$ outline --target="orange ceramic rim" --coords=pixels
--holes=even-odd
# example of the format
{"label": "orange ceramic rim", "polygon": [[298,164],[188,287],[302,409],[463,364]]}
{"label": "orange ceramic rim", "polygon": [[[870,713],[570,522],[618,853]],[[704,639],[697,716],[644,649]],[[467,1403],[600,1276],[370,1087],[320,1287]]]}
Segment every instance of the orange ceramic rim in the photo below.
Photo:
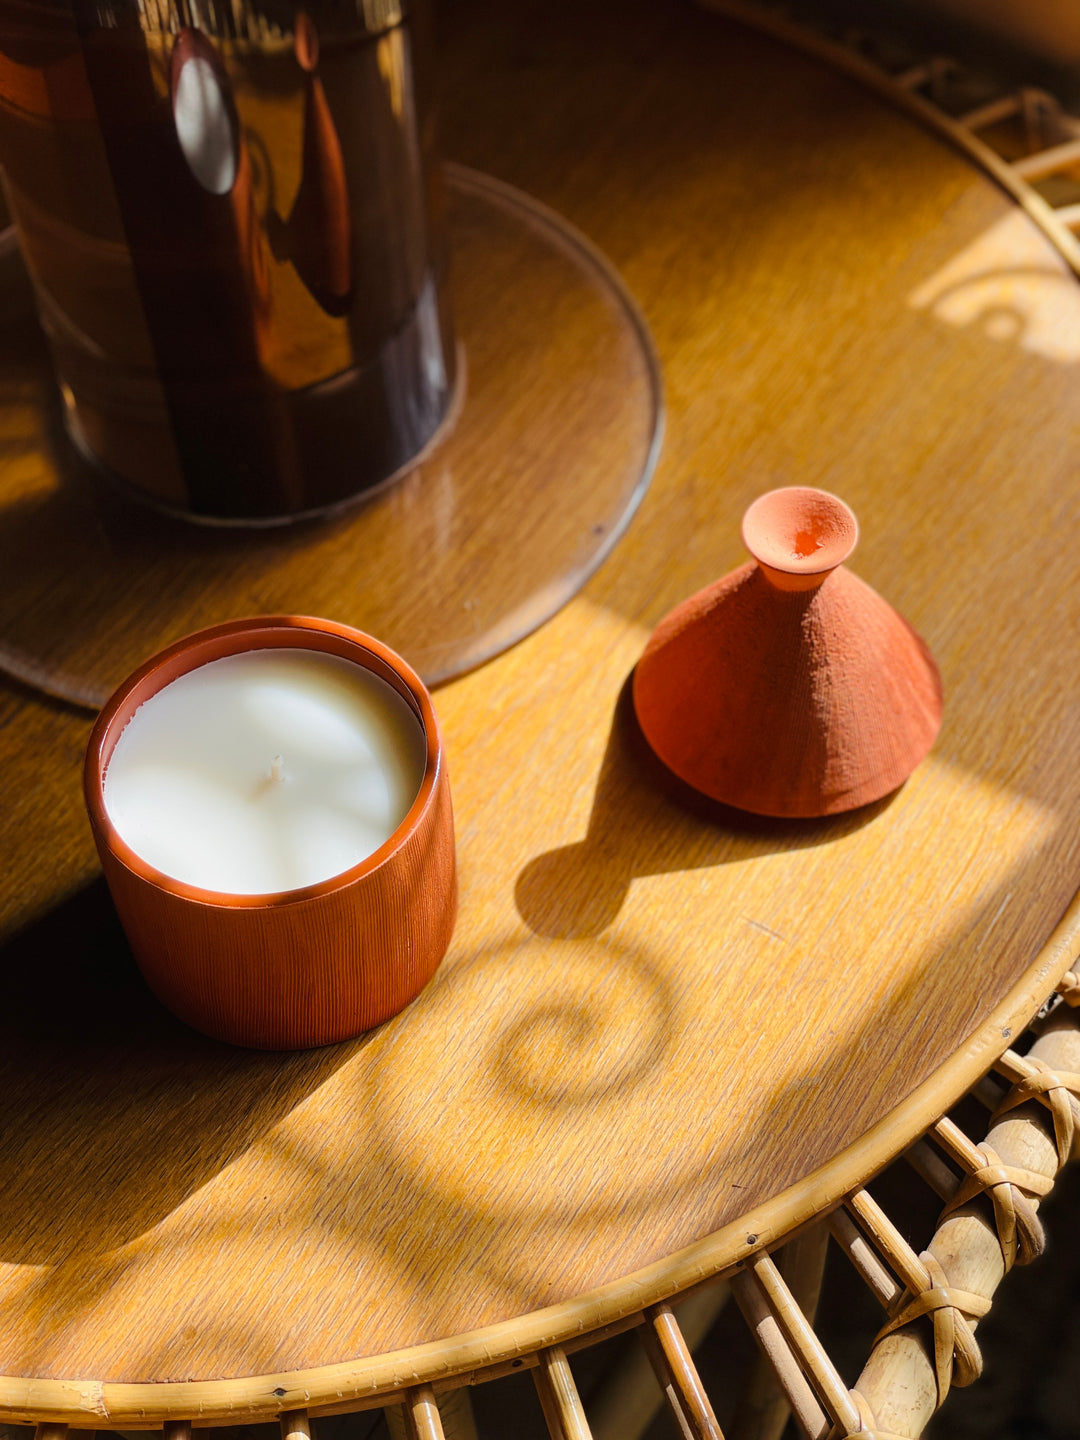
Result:
{"label": "orange ceramic rim", "polygon": [[[345,625],[317,617],[276,615],[238,619],[194,632],[151,657],[123,681],[103,707],[91,732],[84,764],[85,801],[94,831],[113,856],[132,873],[169,893],[195,903],[217,908],[274,908],[306,902],[352,884],[385,864],[414,833],[431,803],[443,764],[442,741],[430,696],[419,676],[395,651],[369,635]],[[104,777],[119,737],[140,706],[175,680],[215,660],[256,649],[291,649],[322,651],[355,662],[389,684],[409,705],[425,733],[425,770],[417,795],[400,824],[382,846],[351,868],[310,886],[285,891],[236,895],[195,886],[167,875],[142,858],[119,834],[104,803]]]}

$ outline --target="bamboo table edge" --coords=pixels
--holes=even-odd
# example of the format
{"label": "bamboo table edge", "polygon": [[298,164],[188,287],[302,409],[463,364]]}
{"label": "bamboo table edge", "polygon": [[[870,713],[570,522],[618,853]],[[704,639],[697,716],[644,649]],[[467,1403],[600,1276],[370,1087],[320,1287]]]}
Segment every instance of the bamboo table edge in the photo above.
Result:
{"label": "bamboo table edge", "polygon": [[1080,889],[1027,971],[960,1049],[876,1125],[815,1172],[715,1232],[618,1281],[551,1306],[474,1331],[375,1356],[290,1372],[244,1377],[168,1382],[103,1382],[88,1378],[48,1379],[0,1375],[0,1419],[9,1423],[62,1423],[78,1428],[158,1429],[168,1420],[234,1424],[265,1422],[293,1409],[340,1411],[377,1403],[420,1383],[473,1382],[478,1373],[614,1324],[735,1268],[837,1206],[846,1194],[864,1183],[924,1134],[993,1064],[1035,1016],[1080,953]]}
{"label": "bamboo table edge", "polygon": [[1001,187],[1052,244],[1075,275],[1080,276],[1080,241],[1057,216],[1053,207],[985,142],[967,128],[918,94],[912,93],[846,47],[814,34],[797,22],[762,8],[758,0],[694,0],[704,10],[765,35],[817,59],[850,78],[912,118],[952,146]]}

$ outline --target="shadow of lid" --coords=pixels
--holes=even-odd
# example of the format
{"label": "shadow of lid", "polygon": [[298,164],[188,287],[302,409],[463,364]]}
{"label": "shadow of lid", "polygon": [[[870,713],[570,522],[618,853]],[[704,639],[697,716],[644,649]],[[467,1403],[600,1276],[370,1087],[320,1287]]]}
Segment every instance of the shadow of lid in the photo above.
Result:
{"label": "shadow of lid", "polygon": [[711,800],[680,780],[657,758],[642,733],[633,707],[631,674],[620,690],[599,774],[586,836],[581,842],[537,855],[522,869],[515,884],[515,899],[520,916],[535,933],[554,937],[595,936],[616,920],[634,878],[717,866],[759,856],[826,844],[872,821],[890,805],[896,793],[860,809],[824,819],[780,820],[754,815]]}

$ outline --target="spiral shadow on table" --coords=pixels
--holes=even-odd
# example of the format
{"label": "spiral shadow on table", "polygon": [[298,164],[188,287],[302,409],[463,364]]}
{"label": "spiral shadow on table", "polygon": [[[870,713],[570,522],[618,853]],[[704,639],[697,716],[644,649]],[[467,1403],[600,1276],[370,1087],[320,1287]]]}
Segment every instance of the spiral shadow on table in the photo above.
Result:
{"label": "spiral shadow on table", "polygon": [[[837,1065],[753,1064],[757,1019],[734,1011],[717,1036],[706,1107],[689,1105],[674,1080],[701,1049],[697,993],[731,961],[720,953],[688,968],[680,956],[612,939],[541,943],[515,929],[491,944],[452,956],[409,1011],[359,1042],[294,1056],[237,1051],[194,1035],[158,1008],[134,970],[100,884],[73,898],[10,944],[0,1035],[7,1060],[0,1123],[8,1135],[9,1181],[0,1197],[0,1260],[26,1265],[36,1314],[54,1336],[40,1359],[8,1342],[3,1364],[64,1366],[90,1342],[91,1316],[168,1263],[190,1270],[184,1316],[151,1306],[94,1369],[130,1377],[177,1370],[197,1376],[221,1352],[243,1357],[258,1374],[371,1353],[536,1309],[660,1257],[734,1219],[855,1137],[881,1096],[845,1103]],[[874,1008],[856,1007],[814,1040],[822,1057],[863,1052],[884,1020]],[[887,1008],[910,1018],[939,962],[930,950],[889,982]],[[810,1137],[809,1154],[760,1147],[759,1117]],[[226,1273],[218,1259],[243,1233],[245,1269]],[[734,1123],[728,1101],[746,1091],[753,1070],[751,1113]],[[273,1226],[247,1234],[250,1213]],[[365,1282],[332,1289],[343,1274]]]}

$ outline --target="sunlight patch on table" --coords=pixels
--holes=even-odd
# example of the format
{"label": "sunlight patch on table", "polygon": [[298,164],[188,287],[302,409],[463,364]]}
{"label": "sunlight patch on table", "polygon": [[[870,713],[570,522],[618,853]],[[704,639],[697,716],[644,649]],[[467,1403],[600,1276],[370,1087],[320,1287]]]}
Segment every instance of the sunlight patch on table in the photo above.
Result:
{"label": "sunlight patch on table", "polygon": [[908,302],[912,309],[929,312],[938,320],[960,329],[978,328],[993,341],[1012,344],[1060,364],[1071,364],[1080,359],[1080,287],[1047,241],[1018,208],[1003,216],[911,293]]}

